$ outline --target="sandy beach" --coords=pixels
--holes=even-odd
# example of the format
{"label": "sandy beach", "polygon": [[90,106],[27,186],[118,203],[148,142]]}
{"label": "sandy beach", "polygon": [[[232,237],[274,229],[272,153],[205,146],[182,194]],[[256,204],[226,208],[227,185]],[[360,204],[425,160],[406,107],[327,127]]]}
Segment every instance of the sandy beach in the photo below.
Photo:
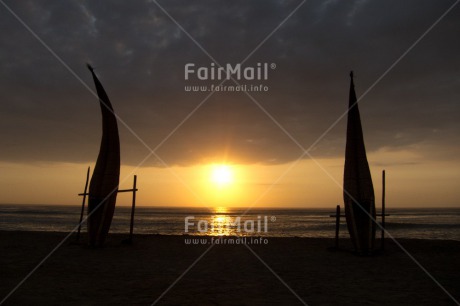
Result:
{"label": "sandy beach", "polygon": [[[150,305],[157,300],[157,305],[302,305],[301,298],[307,305],[455,305],[454,301],[393,242],[387,241],[385,254],[372,257],[361,257],[353,255],[348,240],[341,240],[341,250],[333,251],[329,249],[333,244],[333,239],[289,238],[268,238],[268,244],[250,245],[261,261],[245,245],[214,245],[178,282],[162,295],[211,245],[188,245],[184,243],[185,236],[136,235],[133,245],[122,244],[125,235],[110,235],[105,247],[100,249],[90,249],[85,244],[86,238],[83,234],[80,245],[70,243],[75,237],[64,243],[3,305]],[[0,265],[1,269],[0,294],[2,299],[65,237],[66,233],[40,232],[4,232],[0,233]],[[460,242],[435,240],[404,240],[399,241],[441,285],[458,300],[460,296],[460,262],[457,257],[460,252]]]}

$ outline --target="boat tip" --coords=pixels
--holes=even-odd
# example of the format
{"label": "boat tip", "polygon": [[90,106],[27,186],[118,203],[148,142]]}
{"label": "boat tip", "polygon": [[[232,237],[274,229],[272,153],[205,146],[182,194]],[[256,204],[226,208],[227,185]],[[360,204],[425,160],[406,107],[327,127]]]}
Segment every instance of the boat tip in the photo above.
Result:
{"label": "boat tip", "polygon": [[94,68],[88,63],[86,63],[87,68],[92,72],[93,72]]}

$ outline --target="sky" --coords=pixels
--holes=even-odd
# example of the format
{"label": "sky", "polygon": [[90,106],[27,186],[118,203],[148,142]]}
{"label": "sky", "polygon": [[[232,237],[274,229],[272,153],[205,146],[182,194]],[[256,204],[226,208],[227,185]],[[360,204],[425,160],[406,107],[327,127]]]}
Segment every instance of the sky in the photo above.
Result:
{"label": "sky", "polygon": [[[87,166],[95,167],[101,134],[101,120],[98,102],[86,63],[93,65],[110,98],[119,119],[122,164],[120,188],[130,188],[133,174],[138,174],[139,205],[180,206],[239,206],[332,207],[343,203],[342,190],[346,120],[350,70],[354,71],[367,151],[376,193],[376,205],[380,204],[381,170],[387,171],[387,207],[460,206],[460,121],[460,42],[458,38],[460,7],[455,1],[294,1],[282,0],[244,1],[3,1],[0,6],[0,203],[47,204],[80,204]],[[185,66],[192,63],[195,69],[239,64],[244,68],[267,64],[267,78],[236,81],[241,85],[263,86],[264,90],[257,92],[195,92],[186,90],[187,86],[237,85],[231,80],[201,80],[196,73],[185,78]],[[214,163],[232,166],[232,183],[221,187],[210,179]],[[119,205],[129,204],[129,196],[119,194]]]}

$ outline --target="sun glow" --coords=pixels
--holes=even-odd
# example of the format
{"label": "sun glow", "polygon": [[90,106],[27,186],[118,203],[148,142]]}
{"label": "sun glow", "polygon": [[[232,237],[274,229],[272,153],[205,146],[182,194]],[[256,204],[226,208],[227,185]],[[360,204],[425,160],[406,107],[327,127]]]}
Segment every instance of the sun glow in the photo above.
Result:
{"label": "sun glow", "polygon": [[232,168],[230,166],[226,165],[214,165],[211,169],[211,182],[220,187],[223,187],[232,184],[234,180]]}
{"label": "sun glow", "polygon": [[209,206],[219,207],[220,211],[225,213],[225,206],[233,206],[243,202],[241,198],[244,193],[244,188],[242,188],[242,175],[240,167],[237,165],[232,165],[221,163],[216,163],[214,164],[209,164],[206,169],[206,178],[204,182],[205,186],[205,198]]}
{"label": "sun glow", "polygon": [[196,172],[196,176],[193,181],[196,185],[197,195],[200,199],[203,205],[209,207],[215,207],[217,215],[226,214],[226,207],[237,206],[243,205],[248,202],[248,191],[246,187],[248,183],[245,169],[241,165],[234,163],[222,163],[216,162],[200,166],[199,171]]}

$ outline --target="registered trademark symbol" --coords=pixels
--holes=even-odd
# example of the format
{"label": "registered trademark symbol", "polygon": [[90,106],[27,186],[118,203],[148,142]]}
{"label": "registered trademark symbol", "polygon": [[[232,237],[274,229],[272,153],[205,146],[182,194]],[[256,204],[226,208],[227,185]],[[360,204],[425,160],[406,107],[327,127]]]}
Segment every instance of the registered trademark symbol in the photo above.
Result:
{"label": "registered trademark symbol", "polygon": [[272,70],[276,69],[276,64],[275,63],[271,63],[270,66],[270,67]]}
{"label": "registered trademark symbol", "polygon": [[275,222],[276,221],[276,217],[275,216],[271,216],[270,218],[271,222]]}

